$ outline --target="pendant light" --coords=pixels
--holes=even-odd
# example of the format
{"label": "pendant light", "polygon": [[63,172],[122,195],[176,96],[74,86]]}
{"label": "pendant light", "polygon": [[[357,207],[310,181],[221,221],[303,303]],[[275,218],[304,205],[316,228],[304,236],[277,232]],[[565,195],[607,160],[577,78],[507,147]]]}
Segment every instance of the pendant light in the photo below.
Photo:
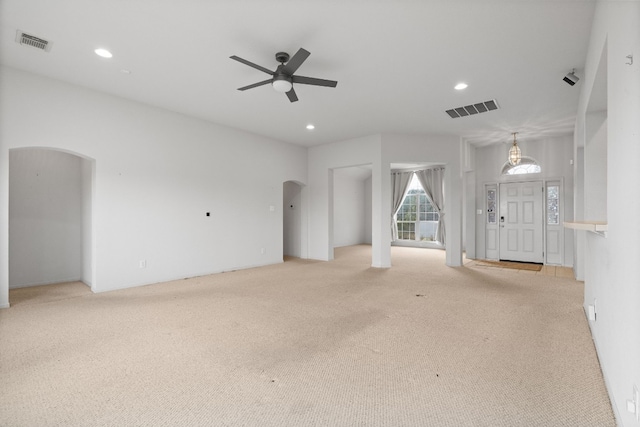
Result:
{"label": "pendant light", "polygon": [[516,136],[517,132],[513,132],[515,133],[512,133],[513,137],[513,144],[509,150],[508,157],[508,161],[510,165],[515,166],[519,164],[520,164],[522,157],[521,153],[521,149],[518,146],[516,140]]}

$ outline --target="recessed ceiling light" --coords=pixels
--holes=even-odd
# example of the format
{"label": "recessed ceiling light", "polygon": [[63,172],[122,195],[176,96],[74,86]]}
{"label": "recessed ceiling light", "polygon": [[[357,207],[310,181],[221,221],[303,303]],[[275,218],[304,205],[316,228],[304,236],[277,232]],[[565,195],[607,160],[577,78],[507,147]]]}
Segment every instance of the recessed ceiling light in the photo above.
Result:
{"label": "recessed ceiling light", "polygon": [[312,124],[308,124],[306,127],[307,130],[314,130],[315,128],[316,127]]}
{"label": "recessed ceiling light", "polygon": [[120,69],[121,73],[126,74],[131,74],[131,71],[127,69],[121,69],[121,71]]}
{"label": "recessed ceiling light", "polygon": [[112,53],[105,49],[99,48],[94,51],[98,56],[100,56],[106,58],[110,58],[113,56]]}
{"label": "recessed ceiling light", "polygon": [[457,90],[463,90],[467,88],[469,86],[465,83],[461,83],[463,82],[459,83],[454,87]]}

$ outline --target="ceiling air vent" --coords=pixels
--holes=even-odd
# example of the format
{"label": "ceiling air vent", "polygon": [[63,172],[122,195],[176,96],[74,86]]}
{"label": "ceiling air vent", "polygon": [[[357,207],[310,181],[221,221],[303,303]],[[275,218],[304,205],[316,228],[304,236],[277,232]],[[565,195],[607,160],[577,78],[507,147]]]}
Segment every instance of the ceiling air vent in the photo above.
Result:
{"label": "ceiling air vent", "polygon": [[490,100],[484,102],[446,110],[446,112],[451,118],[455,118],[473,115],[490,111],[500,108],[495,100]]}
{"label": "ceiling air vent", "polygon": [[38,37],[25,33],[20,30],[18,30],[16,34],[16,42],[20,44],[29,46],[48,52],[50,51],[52,43],[48,41]]}

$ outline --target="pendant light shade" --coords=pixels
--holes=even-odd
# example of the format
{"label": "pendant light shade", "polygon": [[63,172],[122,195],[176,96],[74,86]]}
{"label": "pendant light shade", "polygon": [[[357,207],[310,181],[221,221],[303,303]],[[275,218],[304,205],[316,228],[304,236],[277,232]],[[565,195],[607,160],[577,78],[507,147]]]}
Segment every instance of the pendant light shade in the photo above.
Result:
{"label": "pendant light shade", "polygon": [[513,144],[509,150],[508,157],[508,161],[510,165],[515,166],[519,164],[520,164],[522,157],[520,146],[519,148],[516,141],[516,134],[518,133],[513,133]]}

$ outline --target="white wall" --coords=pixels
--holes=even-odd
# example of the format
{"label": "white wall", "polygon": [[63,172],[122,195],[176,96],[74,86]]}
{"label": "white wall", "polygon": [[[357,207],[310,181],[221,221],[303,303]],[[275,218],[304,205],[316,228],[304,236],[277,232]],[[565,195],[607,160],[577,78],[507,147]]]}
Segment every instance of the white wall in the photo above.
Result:
{"label": "white wall", "polygon": [[[3,120],[0,133],[0,307],[8,304],[8,199],[8,149],[33,146],[57,148],[81,154],[95,160],[95,180],[92,220],[95,276],[92,288],[97,292],[246,267],[282,262],[282,212],[283,182],[293,180],[306,183],[306,149],[67,84],[3,67],[0,72],[0,115]],[[146,268],[138,267],[141,260],[146,261]],[[38,118],[36,127],[32,117]]]}
{"label": "white wall", "polygon": [[[640,255],[640,222],[637,217],[640,210],[640,199],[637,195],[636,183],[640,181],[638,162],[640,158],[640,63],[636,57],[633,65],[628,65],[629,59],[625,56],[640,53],[640,2],[621,2],[599,1],[596,8],[581,91],[576,129],[575,151],[584,146],[587,158],[586,133],[589,105],[594,106],[593,98],[602,97],[598,92],[599,84],[594,87],[602,58],[607,77],[605,86],[607,119],[606,134],[606,195],[608,231],[605,237],[592,233],[580,231],[585,234],[584,256],[585,260],[585,308],[596,300],[597,321],[589,321],[602,369],[619,425],[627,427],[638,427],[635,416],[626,410],[626,401],[632,398],[633,385],[640,387]],[[585,209],[592,191],[598,192],[598,183],[592,183],[586,178],[593,173],[598,175],[597,167],[584,162],[584,177]],[[579,215],[589,213],[583,210]]]}
{"label": "white wall", "polygon": [[372,175],[366,179],[364,183],[365,187],[365,229],[365,234],[364,243],[368,244],[372,244]]}
{"label": "white wall", "polygon": [[83,158],[81,161],[82,205],[82,269],[81,280],[89,286],[93,285],[95,271],[94,270],[95,261],[93,256],[94,252],[93,237],[93,199],[94,183],[95,161]]}
{"label": "white wall", "polygon": [[589,220],[607,221],[607,215],[607,119],[606,112],[600,112],[588,113],[586,117],[585,126],[584,167],[590,172],[584,178],[584,186],[590,190],[584,196],[584,217]]}
{"label": "white wall", "polygon": [[[574,147],[574,155],[575,159],[574,166],[574,221],[584,221],[584,147]],[[573,233],[574,256],[573,269],[576,280],[584,281],[584,265],[585,233],[577,233]],[[581,136],[576,136],[577,141]]]}
{"label": "white wall", "polygon": [[9,239],[11,251],[9,259],[9,282],[10,288],[78,280],[82,277],[82,159],[76,156],[55,150],[36,149],[16,149],[9,152]]}
{"label": "white wall", "polygon": [[[468,205],[466,211],[468,216],[475,216],[475,221],[467,224],[474,224],[475,232],[475,256],[479,259],[486,259],[485,248],[485,238],[484,189],[486,184],[505,182],[509,180],[562,180],[563,190],[562,214],[566,220],[572,219],[574,215],[574,202],[573,167],[570,162],[574,159],[573,148],[573,136],[568,136],[533,140],[524,139],[518,143],[522,150],[523,155],[533,157],[542,168],[541,174],[523,175],[512,177],[506,177],[501,175],[502,168],[506,160],[509,146],[505,144],[497,144],[475,149],[475,170],[473,176],[475,180],[475,205]],[[563,265],[568,266],[573,265],[573,232],[568,229],[564,231],[564,244]],[[483,215],[476,215],[476,209],[483,209]],[[474,243],[467,242],[468,247]]]}
{"label": "white wall", "polygon": [[365,221],[367,214],[365,210],[366,205],[365,200],[365,180],[357,176],[352,176],[347,169],[334,169],[334,207],[333,212],[334,234],[333,243],[334,247],[339,247],[366,243],[365,231],[366,221]]}

